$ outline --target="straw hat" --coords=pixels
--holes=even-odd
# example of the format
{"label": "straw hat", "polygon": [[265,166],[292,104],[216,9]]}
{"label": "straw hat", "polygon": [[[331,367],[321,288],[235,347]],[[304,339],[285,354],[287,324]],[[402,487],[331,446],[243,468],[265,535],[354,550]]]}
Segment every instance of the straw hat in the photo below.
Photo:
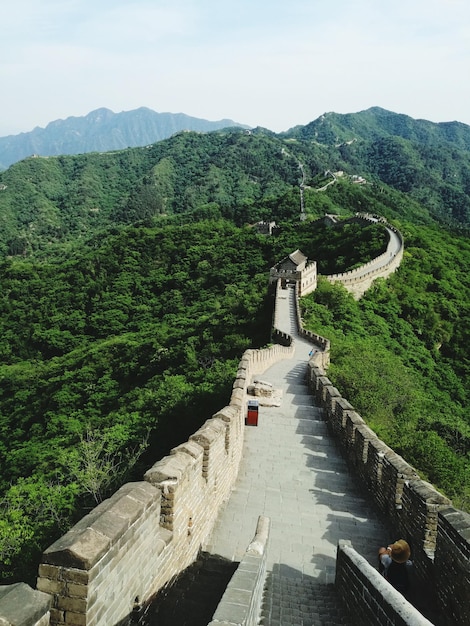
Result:
{"label": "straw hat", "polygon": [[392,560],[398,563],[405,563],[409,559],[411,552],[410,548],[408,544],[405,540],[401,539],[390,545],[391,552],[390,553]]}

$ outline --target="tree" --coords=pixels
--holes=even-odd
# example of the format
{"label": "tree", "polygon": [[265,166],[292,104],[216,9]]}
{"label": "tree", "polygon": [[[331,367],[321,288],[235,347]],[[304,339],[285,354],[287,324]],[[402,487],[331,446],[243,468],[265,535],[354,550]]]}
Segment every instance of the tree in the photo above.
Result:
{"label": "tree", "polygon": [[124,477],[128,476],[147,446],[148,440],[148,434],[142,442],[135,448],[122,451],[122,434],[119,429],[113,428],[103,433],[97,430],[87,429],[85,434],[80,436],[79,444],[69,452],[63,462],[67,465],[71,476],[77,484],[81,492],[87,493],[91,495],[95,503],[100,503],[105,496],[109,494],[111,487],[118,485],[123,481]]}

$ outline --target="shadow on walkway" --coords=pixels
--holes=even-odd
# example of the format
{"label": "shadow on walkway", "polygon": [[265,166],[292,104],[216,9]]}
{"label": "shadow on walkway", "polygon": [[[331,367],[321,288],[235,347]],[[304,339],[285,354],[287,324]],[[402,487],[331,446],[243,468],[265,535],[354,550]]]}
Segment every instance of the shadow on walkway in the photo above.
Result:
{"label": "shadow on walkway", "polygon": [[262,617],[260,623],[264,626],[317,626],[322,624],[351,625],[341,608],[340,601],[333,584],[322,584],[315,578],[303,575],[296,569],[284,565],[274,566],[273,571],[269,573],[266,581],[264,599],[262,609]]}

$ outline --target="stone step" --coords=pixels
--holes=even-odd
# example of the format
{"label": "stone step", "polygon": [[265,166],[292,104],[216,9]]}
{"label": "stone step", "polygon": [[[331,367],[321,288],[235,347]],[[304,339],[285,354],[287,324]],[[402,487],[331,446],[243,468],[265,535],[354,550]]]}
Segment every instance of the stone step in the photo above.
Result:
{"label": "stone step", "polygon": [[260,626],[353,626],[348,617],[347,612],[342,606],[333,584],[322,584],[310,577],[292,577],[273,572],[269,574],[265,587]]}

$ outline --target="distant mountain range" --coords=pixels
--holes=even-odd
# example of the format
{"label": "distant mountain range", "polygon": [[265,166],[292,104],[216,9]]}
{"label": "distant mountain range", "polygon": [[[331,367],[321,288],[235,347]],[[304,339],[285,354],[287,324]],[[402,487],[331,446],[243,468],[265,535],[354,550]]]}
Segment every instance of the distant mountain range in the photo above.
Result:
{"label": "distant mountain range", "polygon": [[116,114],[108,108],[99,108],[82,117],[71,117],[50,122],[45,128],[37,127],[29,132],[4,137],[0,137],[0,169],[5,169],[14,163],[32,155],[49,156],[108,151],[143,146],[165,139],[180,131],[189,130],[201,132],[208,132],[230,127],[248,128],[248,127],[228,119],[213,121],[192,117],[182,113],[159,113],[145,107]]}

